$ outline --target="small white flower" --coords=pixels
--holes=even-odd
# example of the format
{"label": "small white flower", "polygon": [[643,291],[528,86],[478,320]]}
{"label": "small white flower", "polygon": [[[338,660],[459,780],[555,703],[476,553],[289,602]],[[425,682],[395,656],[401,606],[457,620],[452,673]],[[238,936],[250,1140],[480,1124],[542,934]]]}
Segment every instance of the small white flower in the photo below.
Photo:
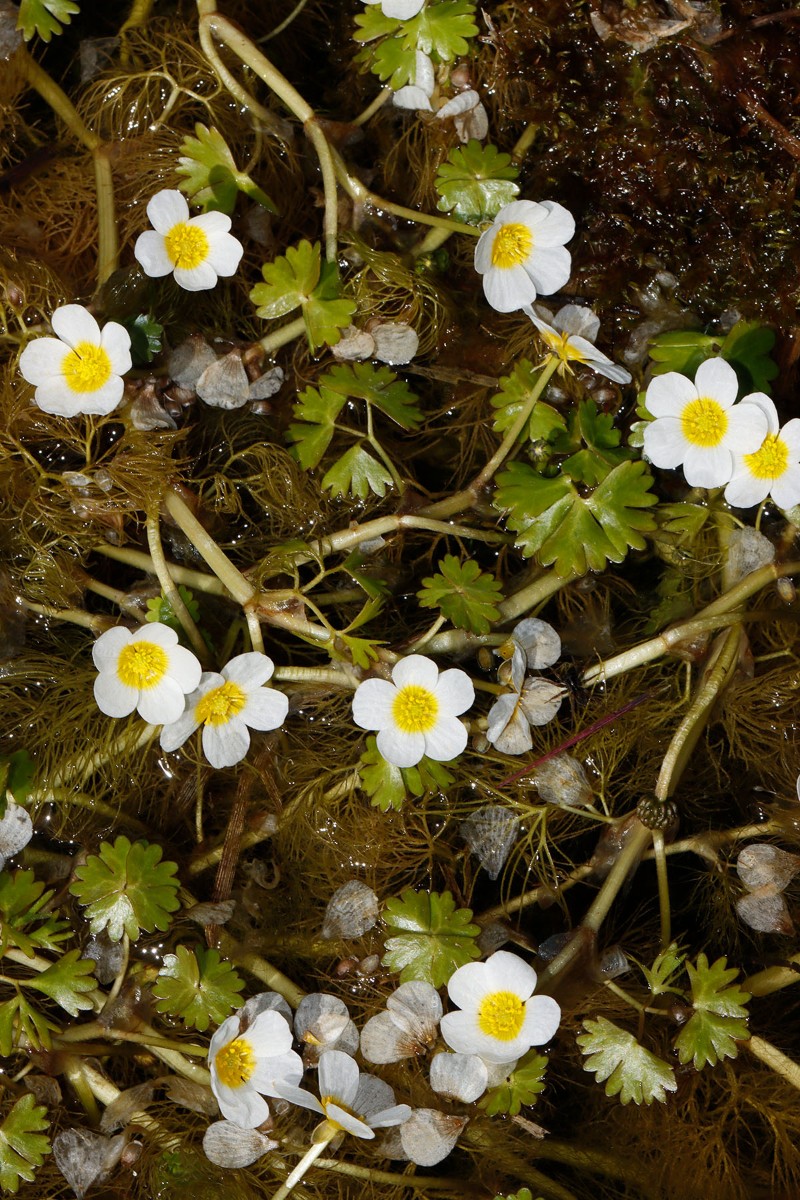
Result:
{"label": "small white flower", "polygon": [[470,963],[456,970],[447,985],[450,998],[462,1011],[445,1014],[440,1023],[442,1035],[449,1046],[460,1054],[476,1055],[490,1063],[506,1063],[523,1055],[532,1046],[541,1045],[551,1040],[559,1026],[561,1011],[556,1001],[548,996],[533,996],[537,973],[517,955],[504,951],[497,951],[484,962]]}
{"label": "small white flower", "polygon": [[592,310],[571,304],[562,307],[553,319],[552,325],[542,320],[529,305],[523,309],[533,322],[548,347],[561,361],[560,370],[569,370],[572,362],[582,363],[615,382],[625,384],[631,381],[631,374],[624,368],[616,364],[593,345],[599,329],[599,320]]}
{"label": "small white flower", "polygon": [[526,618],[515,627],[510,639],[496,651],[505,659],[498,670],[498,676],[503,684],[511,681],[514,691],[499,696],[487,714],[487,740],[502,753],[521,754],[532,749],[530,726],[542,726],[555,717],[567,692],[564,685],[540,678],[526,679],[526,670],[538,670],[553,666],[562,654],[560,637],[552,626],[538,618]]}
{"label": "small white flower", "polygon": [[292,1031],[285,1017],[273,1009],[258,1013],[242,1031],[242,1010],[223,1021],[211,1040],[208,1059],[212,1089],[224,1117],[241,1127],[254,1128],[263,1123],[269,1115],[269,1109],[263,1095],[279,1097],[278,1087],[283,1084],[296,1085],[302,1077],[303,1067],[299,1054],[291,1050]]}
{"label": "small white flower", "polygon": [[395,106],[409,109],[430,111],[432,106],[430,100],[433,93],[435,80],[433,64],[429,56],[420,50],[416,50],[415,69],[410,83],[394,91],[392,99]]}
{"label": "small white flower", "polygon": [[511,202],[500,211],[491,226],[481,234],[475,250],[475,268],[483,277],[484,292],[490,305],[500,312],[511,312],[531,304],[539,294],[549,294],[557,291],[568,282],[571,269],[571,256],[563,245],[574,236],[575,226],[573,217],[562,205],[551,201],[537,202],[521,200]]}
{"label": "small white flower", "polygon": [[694,383],[678,372],[669,372],[654,378],[648,386],[644,404],[656,419],[645,426],[643,434],[644,454],[656,467],[670,469],[682,466],[687,483],[693,487],[713,488],[725,485],[731,480],[734,467],[734,454],[749,454],[759,449],[768,433],[767,417],[761,407],[746,397],[737,405],[738,382],[734,369],[723,359],[718,357],[705,360],[697,370]]}
{"label": "small white flower", "polygon": [[362,729],[378,730],[377,747],[382,756],[393,765],[403,768],[414,766],[425,756],[438,761],[450,761],[465,749],[468,737],[466,726],[457,718],[474,703],[474,689],[468,674],[458,669],[450,669],[441,673],[431,659],[421,655],[411,655],[397,662],[392,671],[392,682],[370,678],[359,685],[353,698],[353,718]]}
{"label": "small white flower", "polygon": [[379,1064],[391,1063],[423,1054],[435,1044],[443,1009],[440,995],[431,984],[423,981],[410,981],[400,985],[387,999],[386,1009],[367,1020],[361,1034],[361,1054],[369,1062]]}
{"label": "small white flower", "polygon": [[402,20],[407,20],[416,16],[424,6],[425,0],[364,0],[369,4],[380,3],[384,17]]}
{"label": "small white flower", "polygon": [[78,415],[107,415],[115,409],[122,398],[124,387],[122,376],[131,368],[130,337],[124,326],[110,321],[101,329],[94,317],[82,305],[71,304],[56,308],[50,320],[57,337],[39,337],[26,346],[20,358],[19,371],[28,382],[36,385],[35,402],[43,411],[60,416],[72,417]]}
{"label": "small white flower", "polygon": [[461,142],[466,144],[471,138],[482,140],[488,133],[489,125],[487,112],[480,100],[479,94],[473,89],[466,89],[450,99],[437,110],[435,115],[438,120],[453,119],[455,128]]}
{"label": "small white flower", "polygon": [[244,251],[241,243],[230,234],[231,218],[220,212],[212,211],[190,218],[188,203],[179,190],[164,189],[156,194],[147,205],[147,215],[154,228],[139,235],[134,248],[134,255],[148,276],[157,278],[173,273],[177,284],[189,292],[214,288],[219,276],[228,277],[235,273]]}
{"label": "small white flower", "polygon": [[94,685],[94,696],[100,710],[108,716],[119,718],[136,711],[150,724],[168,724],[176,720],[184,708],[186,694],[196,687],[201,675],[200,663],[192,652],[180,646],[176,631],[161,622],[141,626],[133,633],[121,626],[109,629],[98,638],[93,647],[92,656],[99,673]]}
{"label": "small white flower", "polygon": [[268,656],[256,651],[235,656],[219,673],[203,672],[197,687],[187,699],[185,711],[162,730],[160,744],[165,751],[173,751],[183,744],[196,729],[203,725],[202,741],[203,751],[210,764],[216,768],[233,766],[246,756],[250,743],[249,727],[258,730],[270,730],[280,727],[288,712],[288,698],[277,690],[261,686],[270,678],[274,670],[274,664]]}
{"label": "small white flower", "polygon": [[382,1080],[370,1075],[361,1075],[358,1066],[349,1055],[336,1050],[322,1052],[319,1061],[319,1086],[321,1100],[301,1088],[284,1084],[278,1084],[278,1094],[290,1102],[318,1113],[324,1117],[330,1130],[342,1130],[362,1139],[374,1139],[376,1128],[385,1128],[402,1124],[411,1114],[411,1108],[405,1104],[396,1105],[393,1089]]}
{"label": "small white flower", "polygon": [[761,503],[769,495],[778,507],[787,509],[800,502],[800,419],[794,418],[781,428],[774,402],[763,393],[754,393],[747,397],[748,404],[756,405],[764,414],[768,423],[768,432],[759,449],[747,455],[735,454],[732,478],[725,490],[725,499],[734,507],[750,507]]}

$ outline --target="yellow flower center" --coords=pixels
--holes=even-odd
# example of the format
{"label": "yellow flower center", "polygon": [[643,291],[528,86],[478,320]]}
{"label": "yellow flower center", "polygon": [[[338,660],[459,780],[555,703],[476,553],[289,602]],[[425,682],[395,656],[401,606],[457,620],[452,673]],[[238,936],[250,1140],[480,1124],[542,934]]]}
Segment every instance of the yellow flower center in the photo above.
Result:
{"label": "yellow flower center", "polygon": [[585,362],[585,358],[582,352],[572,344],[568,333],[551,333],[545,330],[540,330],[541,336],[553,353],[565,364],[571,361]]}
{"label": "yellow flower center", "polygon": [[717,401],[706,397],[701,397],[686,404],[681,416],[681,424],[684,437],[693,445],[705,448],[715,447],[720,444],[728,428],[728,417],[726,412]]}
{"label": "yellow flower center", "polygon": [[478,1025],[482,1033],[502,1041],[510,1041],[517,1037],[523,1025],[525,1014],[524,1004],[514,992],[500,991],[486,995],[478,1007]]}
{"label": "yellow flower center", "polygon": [[426,688],[416,685],[408,685],[399,689],[392,707],[392,716],[397,727],[404,733],[426,733],[433,729],[438,717],[439,705],[435,695]]}
{"label": "yellow flower center", "polygon": [[254,1073],[256,1065],[256,1057],[251,1043],[242,1036],[225,1045],[217,1054],[215,1060],[216,1071],[220,1081],[224,1086],[235,1089],[246,1083]]}
{"label": "yellow flower center", "polygon": [[789,451],[787,446],[778,435],[768,434],[758,451],[745,456],[745,462],[750,472],[755,478],[763,480],[776,480],[784,474],[789,464]]}
{"label": "yellow flower center", "polygon": [[238,684],[228,681],[222,685],[209,691],[198,702],[195,712],[195,718],[200,724],[222,725],[238,714],[246,706],[247,696]]}
{"label": "yellow flower center", "polygon": [[491,255],[492,266],[506,269],[517,266],[527,259],[533,246],[533,236],[530,230],[526,225],[515,223],[503,224],[495,236],[492,246]]}
{"label": "yellow flower center", "polygon": [[67,386],[76,393],[94,392],[103,387],[112,375],[112,366],[107,352],[100,346],[87,342],[81,342],[65,356],[62,365],[62,372]]}
{"label": "yellow flower center", "polygon": [[165,650],[158,644],[145,641],[136,641],[128,644],[121,650],[117,665],[117,674],[120,681],[126,686],[146,690],[156,687],[162,680],[169,666],[169,659]]}
{"label": "yellow flower center", "polygon": [[173,226],[165,237],[165,248],[170,259],[176,268],[191,270],[202,264],[208,256],[209,250],[208,238],[202,228],[184,221]]}

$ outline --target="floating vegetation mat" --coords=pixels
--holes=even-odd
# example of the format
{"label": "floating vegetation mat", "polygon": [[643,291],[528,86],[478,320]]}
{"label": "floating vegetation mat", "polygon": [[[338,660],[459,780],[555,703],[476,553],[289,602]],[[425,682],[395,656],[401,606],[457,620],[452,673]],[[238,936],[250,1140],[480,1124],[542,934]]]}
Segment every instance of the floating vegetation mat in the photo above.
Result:
{"label": "floating vegetation mat", "polygon": [[0,0],[0,1055],[0,1191],[33,1197],[229,1200],[790,1200],[800,1194],[798,615],[800,498],[798,10],[786,3],[425,0],[137,0],[123,7],[86,0]]}

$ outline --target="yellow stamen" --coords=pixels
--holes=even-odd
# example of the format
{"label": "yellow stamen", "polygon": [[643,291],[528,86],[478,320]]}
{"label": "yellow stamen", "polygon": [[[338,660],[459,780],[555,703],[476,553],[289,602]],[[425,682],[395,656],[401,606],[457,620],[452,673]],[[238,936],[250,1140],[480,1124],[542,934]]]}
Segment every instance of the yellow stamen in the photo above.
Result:
{"label": "yellow stamen", "polygon": [[409,685],[399,689],[392,707],[392,716],[397,727],[404,733],[428,733],[435,725],[438,717],[439,705],[435,695],[426,688],[416,685]]}
{"label": "yellow stamen", "polygon": [[789,451],[787,445],[778,435],[768,434],[758,451],[745,456],[745,462],[749,471],[755,478],[763,480],[775,480],[780,478],[785,472],[789,464]]}
{"label": "yellow stamen", "polygon": [[209,691],[198,702],[195,711],[195,719],[201,724],[209,724],[213,726],[225,724],[245,707],[247,698],[243,690],[235,682],[227,681],[222,685]]}
{"label": "yellow stamen", "polygon": [[727,431],[729,422],[727,413],[716,400],[706,397],[700,397],[686,405],[681,415],[681,425],[684,436],[692,445],[707,448],[719,446]]}
{"label": "yellow stamen", "polygon": [[209,251],[209,243],[206,235],[202,228],[184,221],[173,226],[165,237],[165,247],[168,255],[174,266],[181,269],[191,270],[199,266],[207,259]]}
{"label": "yellow stamen", "polygon": [[524,1004],[514,992],[500,991],[486,995],[478,1007],[478,1026],[483,1033],[502,1041],[510,1041],[517,1037],[523,1025],[525,1014]]}
{"label": "yellow stamen", "polygon": [[503,224],[495,236],[492,246],[491,255],[492,266],[504,269],[518,266],[529,257],[533,244],[533,236],[530,229],[526,225],[515,223]]}
{"label": "yellow stamen", "polygon": [[244,1038],[240,1037],[230,1042],[220,1049],[215,1058],[216,1071],[220,1081],[224,1086],[235,1089],[241,1086],[249,1080],[255,1071],[256,1063],[256,1057],[251,1043]]}
{"label": "yellow stamen", "polygon": [[62,372],[67,386],[73,391],[79,393],[94,392],[103,387],[112,375],[112,366],[107,352],[100,346],[87,342],[81,342],[65,356],[62,365]]}
{"label": "yellow stamen", "polygon": [[117,665],[117,673],[119,680],[126,686],[146,690],[156,687],[162,680],[168,669],[169,658],[165,650],[158,644],[145,641],[136,641],[128,644],[121,650]]}

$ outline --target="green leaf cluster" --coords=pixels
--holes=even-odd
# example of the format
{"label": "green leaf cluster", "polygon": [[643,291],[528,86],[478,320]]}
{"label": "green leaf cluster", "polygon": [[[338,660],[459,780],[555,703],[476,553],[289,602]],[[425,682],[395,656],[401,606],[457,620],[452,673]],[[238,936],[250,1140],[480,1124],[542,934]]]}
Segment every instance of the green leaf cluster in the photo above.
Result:
{"label": "green leaf cluster", "polygon": [[666,1102],[666,1092],[676,1090],[677,1086],[673,1069],[665,1062],[643,1047],[633,1035],[601,1016],[596,1019],[587,1019],[583,1024],[586,1031],[576,1039],[586,1059],[583,1069],[594,1074],[598,1082],[605,1082],[605,1092],[608,1097],[619,1095],[620,1102],[625,1105],[632,1101],[638,1105]]}
{"label": "green leaf cluster", "polygon": [[[159,596],[148,599],[145,621],[149,622],[166,624],[180,634],[183,632],[183,628],[168,598],[163,593]],[[191,590],[180,584],[178,591],[192,619],[197,623],[200,618],[200,608]]]}
{"label": "green leaf cluster", "polygon": [[239,995],[245,985],[229,962],[222,960],[217,950],[198,947],[195,951],[179,944],[175,954],[166,955],[153,988],[157,1000],[156,1011],[181,1019],[188,1026],[203,1032],[213,1023],[220,1024],[239,1003]]}
{"label": "green leaf cluster", "polygon": [[16,28],[22,31],[24,39],[28,42],[36,33],[45,42],[49,42],[53,34],[59,35],[62,31],[62,25],[71,24],[71,17],[80,12],[79,5],[71,0],[21,0]]}
{"label": "green leaf cluster", "polygon": [[49,1125],[45,1106],[37,1104],[33,1093],[28,1093],[17,1100],[0,1125],[0,1187],[4,1192],[17,1193],[21,1181],[29,1183],[34,1180],[35,1171],[43,1162],[51,1147],[49,1137],[43,1132]]}
{"label": "green leaf cluster", "polygon": [[179,185],[182,191],[205,211],[220,211],[229,215],[233,212],[238,192],[241,192],[274,214],[278,212],[276,205],[246,172],[240,171],[225,140],[216,128],[209,128],[198,122],[195,126],[196,137],[186,136],[180,147],[181,153],[175,173],[184,177]]}
{"label": "green leaf cluster", "polygon": [[[503,433],[514,424],[538,381],[540,371],[524,358],[517,363],[509,376],[500,379],[501,392],[492,397],[490,404],[495,409],[493,428],[496,433]],[[520,434],[521,439],[526,438],[540,446],[542,451],[539,456],[544,462],[550,456],[552,445],[558,435],[566,432],[567,427],[565,417],[549,404],[540,400],[535,404],[530,417]]]}
{"label": "green leaf cluster", "polygon": [[727,959],[723,957],[710,964],[705,954],[699,954],[696,965],[687,963],[691,992],[691,1001],[694,1012],[676,1039],[675,1046],[681,1063],[693,1062],[695,1069],[700,1070],[706,1065],[715,1066],[722,1058],[735,1058],[738,1054],[737,1042],[749,1039],[747,1004],[751,996],[732,982],[738,974],[737,968],[727,968]]}
{"label": "green leaf cluster", "polygon": [[457,968],[481,956],[476,940],[481,928],[471,923],[472,913],[470,909],[456,909],[451,892],[416,892],[409,887],[398,897],[387,901],[382,916],[389,929],[400,931],[397,935],[387,938],[382,964],[392,971],[399,972],[401,983],[413,980],[425,981],[437,988],[445,985]]}
{"label": "green leaf cluster", "polygon": [[62,942],[70,936],[70,924],[45,910],[54,894],[52,890],[45,891],[45,885],[34,877],[33,870],[18,870],[13,872],[0,871],[0,954],[4,954],[8,946],[15,946],[28,957],[32,957],[37,950],[56,950]]}
{"label": "green leaf cluster", "polygon": [[533,1050],[529,1050],[519,1061],[516,1067],[505,1082],[488,1090],[484,1097],[480,1100],[479,1105],[489,1116],[501,1114],[515,1116],[519,1113],[522,1107],[534,1104],[545,1086],[544,1078],[548,1063],[547,1058],[538,1054]]}
{"label": "green leaf cluster", "polygon": [[684,968],[685,954],[679,948],[677,944],[673,942],[654,959],[653,966],[649,968],[640,963],[639,965],[653,997],[668,993],[684,995],[683,990],[675,986],[675,981],[678,976],[683,974]]}
{"label": "green leaf cluster", "polygon": [[179,909],[177,867],[174,862],[161,862],[162,851],[159,846],[140,841],[133,844],[123,835],[112,844],[105,842],[101,844],[99,855],[91,855],[85,864],[77,868],[70,890],[84,907],[94,935],[105,930],[112,941],[119,941],[125,932],[131,941],[137,940],[141,931],[167,930],[171,921],[169,914]]}
{"label": "green leaf cluster", "polygon": [[16,803],[23,805],[33,788],[35,769],[34,763],[25,749],[21,749],[4,756],[0,756],[0,819],[4,815],[6,806],[7,793],[10,793]]}
{"label": "green leaf cluster", "polygon": [[335,345],[340,339],[340,330],[348,326],[356,309],[355,301],[341,298],[341,284],[336,263],[322,262],[320,243],[312,244],[304,239],[295,247],[288,247],[286,254],[263,266],[262,272],[265,282],[256,285],[250,292],[250,298],[256,306],[257,315],[265,319],[278,319],[300,307],[310,347],[314,352],[324,345]]}
{"label": "green leaf cluster", "polygon": [[131,320],[127,320],[123,323],[131,338],[131,354],[134,367],[142,367],[152,362],[155,357],[161,352],[163,342],[162,337],[164,328],[151,314],[141,313]]}
{"label": "green leaf cluster", "polygon": [[653,365],[652,372],[656,375],[674,371],[693,378],[700,364],[707,359],[718,355],[725,359],[736,371],[742,393],[761,391],[769,394],[771,381],[777,376],[779,369],[771,355],[775,342],[775,332],[758,322],[739,320],[726,336],[705,334],[699,331],[686,330],[666,332],[652,339],[649,352]]}
{"label": "green leaf cluster", "polygon": [[476,561],[469,559],[462,563],[453,555],[448,555],[440,561],[438,574],[422,579],[422,589],[416,593],[420,604],[423,608],[439,608],[441,614],[457,628],[465,629],[477,634],[485,634],[500,617],[500,611],[497,605],[502,599],[500,582],[481,570]]}
{"label": "green leaf cluster", "polygon": [[396,90],[411,81],[414,75],[417,48],[438,61],[451,61],[468,53],[468,40],[479,32],[475,19],[475,4],[470,0],[430,0],[416,17],[406,20],[386,17],[377,5],[371,5],[356,17],[357,31],[354,36],[364,47],[355,58],[358,62]]}
{"label": "green leaf cluster", "polygon": [[477,224],[493,219],[504,206],[514,200],[519,192],[517,167],[512,163],[510,155],[501,152],[491,144],[482,145],[477,139],[470,139],[465,146],[452,149],[446,161],[440,166],[435,179],[435,186],[440,198],[437,205],[439,210],[452,213],[458,219],[468,223]]}
{"label": "green leaf cluster", "polygon": [[386,811],[390,809],[400,810],[405,800],[410,797],[420,797],[446,791],[454,781],[454,777],[443,763],[423,757],[415,767],[399,768],[388,762],[378,751],[376,738],[372,735],[367,738],[366,748],[361,757],[359,773],[359,787],[370,797],[372,805]]}

